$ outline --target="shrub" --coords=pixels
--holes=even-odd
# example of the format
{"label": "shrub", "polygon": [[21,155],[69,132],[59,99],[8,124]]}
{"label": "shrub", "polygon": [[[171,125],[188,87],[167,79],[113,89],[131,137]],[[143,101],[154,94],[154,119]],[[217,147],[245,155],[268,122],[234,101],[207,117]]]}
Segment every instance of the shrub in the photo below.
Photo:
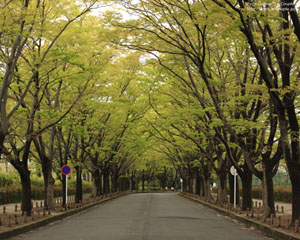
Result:
{"label": "shrub", "polygon": [[252,197],[258,199],[262,199],[262,190],[261,186],[252,186]]}
{"label": "shrub", "polygon": [[[282,202],[286,202],[291,203],[292,199],[292,188],[288,186],[275,186],[274,189],[274,200],[277,201]],[[262,199],[262,190],[261,186],[252,186],[252,197],[258,199]],[[218,191],[218,187],[214,187],[212,190],[213,193],[217,193]],[[240,193],[242,191],[241,187],[240,189]],[[228,191],[229,193],[229,190]]]}
{"label": "shrub", "polygon": [[[10,186],[16,184],[21,184],[20,177],[16,174],[0,174],[0,186],[3,187]],[[33,177],[31,177],[31,185],[34,186],[42,186],[44,185],[43,178]]]}
{"label": "shrub", "polygon": [[[285,186],[275,186],[274,189],[274,199],[275,201],[286,202],[291,202],[292,200],[292,191],[291,187]],[[262,198],[262,188],[259,186],[254,186],[252,190],[252,194],[253,198],[263,199]]]}
{"label": "shrub", "polygon": [[[21,202],[22,200],[22,192],[21,185],[10,185],[12,186],[0,188],[0,204],[14,203]],[[44,198],[44,188],[41,186],[32,186],[32,199],[35,200],[40,200]],[[55,186],[54,189],[54,197],[61,197],[62,195],[62,187],[60,186]],[[83,193],[91,193],[93,187],[89,186],[84,186],[83,189]],[[74,187],[68,187],[68,195],[74,195],[76,190]]]}
{"label": "shrub", "polygon": [[18,176],[14,174],[0,174],[0,187],[4,187],[9,186],[15,183],[20,183],[20,181],[19,176]]}
{"label": "shrub", "polygon": [[292,189],[291,187],[287,187],[281,186],[279,187],[275,187],[274,191],[275,189],[274,198],[277,200],[275,201],[288,202],[292,202]]}
{"label": "shrub", "polygon": [[31,186],[39,186],[40,187],[44,185],[44,181],[43,178],[33,177],[31,177]]}

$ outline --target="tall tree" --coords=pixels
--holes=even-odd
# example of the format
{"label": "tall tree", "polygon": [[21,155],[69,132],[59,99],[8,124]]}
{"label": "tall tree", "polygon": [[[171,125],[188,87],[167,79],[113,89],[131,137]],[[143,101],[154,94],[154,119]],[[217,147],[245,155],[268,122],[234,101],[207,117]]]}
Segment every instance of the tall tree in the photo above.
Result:
{"label": "tall tree", "polygon": [[[295,25],[292,28],[289,16],[290,11],[293,6],[287,7],[285,4],[292,1],[279,0],[280,6],[279,12],[273,9],[277,9],[267,6],[264,13],[256,4],[249,4],[245,1],[238,1],[237,5],[233,5],[231,1],[215,1],[221,8],[225,9],[225,13],[230,15],[233,21],[239,21],[238,28],[243,34],[249,45],[259,65],[263,81],[267,87],[271,99],[278,117],[281,142],[283,150],[283,155],[287,165],[292,185],[292,222],[299,218],[300,214],[300,207],[298,203],[300,200],[300,171],[299,130],[299,121],[297,117],[296,108],[295,104],[297,95],[295,90],[298,84],[299,78],[299,74],[297,74],[297,65],[294,61],[296,54],[296,49],[300,42],[292,36],[291,32],[294,28],[297,36],[297,19],[294,11],[292,19]],[[259,0],[258,4],[262,4]],[[254,9],[258,11],[250,11]],[[267,16],[268,20],[264,17]]]}

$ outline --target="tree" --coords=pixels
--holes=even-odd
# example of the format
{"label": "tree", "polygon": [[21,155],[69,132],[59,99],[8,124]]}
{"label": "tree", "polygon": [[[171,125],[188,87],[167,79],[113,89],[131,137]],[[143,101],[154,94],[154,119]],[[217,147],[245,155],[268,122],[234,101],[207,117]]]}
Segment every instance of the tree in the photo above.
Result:
{"label": "tree", "polygon": [[[263,92],[258,91],[254,92],[250,89],[248,90],[247,85],[252,84],[256,81],[260,86],[262,73],[257,71],[256,62],[248,60],[251,56],[244,45],[240,48],[245,54],[244,65],[236,64],[230,56],[233,50],[237,45],[234,40],[228,39],[228,34],[224,33],[224,40],[219,41],[216,36],[216,32],[220,32],[217,28],[226,29],[226,24],[216,18],[214,11],[209,11],[213,7],[212,3],[192,2],[187,1],[174,3],[166,1],[159,1],[134,3],[127,0],[123,6],[139,15],[139,21],[129,21],[123,24],[112,22],[114,26],[119,26],[125,29],[130,29],[131,34],[135,34],[135,38],[128,38],[120,42],[121,45],[131,48],[150,53],[157,59],[159,63],[167,69],[184,84],[192,90],[202,109],[208,108],[199,89],[204,85],[211,99],[211,103],[215,111],[215,115],[206,112],[206,117],[211,124],[215,116],[219,122],[213,128],[218,142],[224,144],[227,156],[237,169],[243,183],[243,209],[252,207],[251,195],[252,173],[260,174],[253,169],[253,162],[256,162],[263,145],[258,140],[259,136],[263,139],[263,126],[255,127],[260,116],[267,106],[260,98]],[[162,60],[167,55],[176,60],[182,58],[188,74],[188,80],[168,62]],[[276,161],[272,161],[270,169],[276,169],[276,164],[280,158],[280,145],[276,155]],[[234,85],[238,90],[231,87],[227,91],[230,81],[234,79],[238,82]],[[236,97],[231,101],[226,98],[228,92]],[[249,98],[254,96],[255,100],[249,102]],[[225,51],[219,46],[226,46]],[[241,69],[244,75],[239,74]],[[228,63],[232,64],[229,68]]]}
{"label": "tree", "polygon": [[[7,102],[6,96],[13,96],[9,104],[16,104],[10,115],[20,114],[26,118],[20,120],[28,128],[25,132],[17,127],[9,128],[9,141],[10,149],[5,148],[5,154],[9,156],[10,161],[14,167],[18,170],[22,180],[22,189],[23,193],[22,208],[29,216],[31,213],[31,195],[30,172],[28,169],[28,160],[31,149],[31,144],[34,139],[46,130],[59,122],[66,116],[77,101],[82,93],[82,91],[77,98],[66,111],[57,117],[50,119],[50,121],[42,123],[41,118],[43,110],[41,106],[45,96],[50,95],[49,84],[53,87],[58,84],[55,96],[58,97],[60,93],[61,83],[51,79],[51,74],[57,67],[54,62],[51,69],[49,66],[44,67],[47,62],[52,49],[60,37],[70,24],[90,10],[95,3],[88,4],[87,8],[80,10],[80,7],[75,7],[75,12],[69,12],[69,14],[74,14],[74,16],[69,16],[68,20],[62,21],[60,26],[54,26],[52,30],[52,35],[46,35],[44,27],[53,27],[50,17],[46,11],[46,2],[38,3],[33,13],[34,18],[39,16],[39,24],[32,25],[30,32],[34,26],[38,28],[33,32],[37,35],[32,35],[30,40],[26,40],[26,48],[19,45],[18,56],[14,57],[13,63],[8,63],[13,65],[13,70],[7,70],[9,77],[5,80],[7,85],[2,87],[3,95],[3,111],[6,112]],[[49,158],[45,154],[44,146],[40,146],[36,145],[39,154],[42,158],[43,168],[46,183],[51,182],[51,167],[48,163]],[[25,109],[18,112],[17,111],[20,106]],[[8,92],[8,86],[12,87],[9,95]],[[10,84],[12,79],[14,79],[14,85]],[[6,113],[1,116],[6,118]],[[40,143],[42,143],[42,138],[40,137]],[[22,61],[18,59],[22,56]],[[23,91],[22,86],[26,86]],[[2,139],[6,138],[4,134]],[[45,184],[47,190],[48,184]],[[6,123],[6,120],[1,122]],[[28,7],[28,3],[25,7]],[[51,138],[53,140],[53,134]]]}
{"label": "tree", "polygon": [[[292,13],[292,19],[294,24],[293,28],[290,22],[289,15],[291,9],[295,10],[294,6],[292,5],[286,9],[285,3],[293,3],[290,1],[279,1],[281,7],[279,12],[272,9],[271,7],[264,12],[259,9],[256,11],[248,11],[257,6],[250,6],[244,1],[239,1],[236,7],[229,1],[225,0],[221,2],[215,1],[221,8],[228,6],[231,10],[225,10],[226,14],[232,13],[231,17],[234,21],[238,21],[238,29],[242,32],[250,47],[259,65],[263,81],[268,89],[269,94],[276,113],[278,117],[281,142],[283,150],[283,155],[287,165],[292,185],[292,222],[299,218],[300,214],[300,208],[298,203],[300,200],[300,189],[299,185],[300,175],[300,169],[299,160],[300,156],[299,149],[299,121],[297,117],[295,102],[297,95],[295,89],[300,76],[295,73],[296,66],[294,62],[297,45],[300,43],[291,35],[291,31],[294,27],[297,36],[298,22],[295,16],[297,12]],[[273,38],[276,34],[276,40]],[[264,16],[268,16],[267,20]]]}
{"label": "tree", "polygon": [[[25,85],[24,91],[20,91],[16,103],[10,112],[7,112],[7,107],[9,95],[8,91],[14,77],[17,64],[30,35],[35,27],[37,15],[40,8],[40,0],[35,1],[37,2],[34,8],[34,1],[27,0],[16,4],[15,2],[9,1],[5,1],[1,9],[3,24],[0,33],[1,47],[6,50],[1,52],[1,65],[5,70],[1,75],[2,81],[0,95],[0,103],[1,122],[0,131],[0,154],[3,154],[3,147],[5,139],[9,131],[9,122],[12,116],[20,106],[24,98],[28,92],[29,87],[32,82],[32,80]],[[17,18],[11,16],[11,9],[15,9],[17,13]],[[5,30],[10,28],[12,30]]]}

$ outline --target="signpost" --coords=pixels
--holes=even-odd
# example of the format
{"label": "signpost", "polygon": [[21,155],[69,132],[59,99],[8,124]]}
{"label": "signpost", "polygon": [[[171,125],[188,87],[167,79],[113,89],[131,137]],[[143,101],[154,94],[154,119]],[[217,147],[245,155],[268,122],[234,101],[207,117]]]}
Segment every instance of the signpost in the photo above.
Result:
{"label": "signpost", "polygon": [[233,165],[230,169],[230,173],[234,176],[234,208],[236,208],[236,199],[237,191],[236,187],[237,188],[236,186],[237,184],[236,185],[237,181],[236,183],[237,179],[237,171],[235,167]]}
{"label": "signpost", "polygon": [[183,192],[183,180],[184,179],[180,178],[181,188],[181,192]]}
{"label": "signpost", "polygon": [[65,187],[66,191],[65,196],[66,197],[65,204],[67,204],[67,198],[68,194],[67,196],[68,191],[67,186],[68,186],[67,181],[68,178],[67,175],[70,174],[71,170],[70,166],[66,165],[64,165],[61,169],[62,174],[66,176],[66,187],[65,185],[66,189]]}

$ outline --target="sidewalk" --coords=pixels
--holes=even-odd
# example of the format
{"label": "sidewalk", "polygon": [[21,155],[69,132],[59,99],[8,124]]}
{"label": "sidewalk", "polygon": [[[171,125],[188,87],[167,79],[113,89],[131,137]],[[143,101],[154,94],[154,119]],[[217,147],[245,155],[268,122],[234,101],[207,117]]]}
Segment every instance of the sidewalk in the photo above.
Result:
{"label": "sidewalk", "polygon": [[[9,214],[20,213],[21,211],[21,203],[9,203],[11,204],[6,204],[0,205],[0,216],[5,213]],[[34,200],[32,201],[33,205],[33,208],[43,207],[44,205],[44,200]],[[62,202],[62,197],[58,197],[53,199],[54,204],[58,204]],[[70,203],[74,202],[74,195],[70,195],[72,196],[68,196],[68,202]],[[83,200],[90,198],[91,194],[83,194]],[[5,211],[4,209],[5,207]],[[16,210],[17,208],[17,212]]]}
{"label": "sidewalk", "polygon": [[[282,206],[283,208],[283,213],[287,215],[292,215],[292,205],[291,203],[281,202],[277,202],[276,200],[275,205],[276,212],[281,213],[282,213]],[[263,205],[263,201],[260,199],[252,199],[253,205],[253,207],[258,208],[262,207]],[[217,198],[217,194],[213,193],[212,194],[212,195],[215,201]]]}
{"label": "sidewalk", "polygon": [[253,208],[250,210],[244,211],[243,212],[239,206],[234,209],[232,204],[228,203],[220,204],[216,202],[215,195],[213,195],[213,199],[206,199],[200,196],[189,193],[180,193],[181,196],[188,198],[205,206],[213,209],[218,212],[222,214],[230,217],[244,223],[249,227],[253,227],[276,239],[293,240],[300,240],[300,235],[299,220],[292,228],[290,225],[291,221],[292,209],[292,204],[279,202],[275,202],[276,213],[276,217],[272,214],[270,218],[268,218],[263,214],[262,200],[258,199],[253,199]]}
{"label": "sidewalk", "polygon": [[21,209],[21,203],[17,203],[11,204],[0,205],[0,239],[5,239],[10,238],[15,236],[32,230],[48,224],[50,223],[78,213],[92,207],[110,200],[116,198],[123,196],[131,192],[121,192],[117,193],[109,194],[91,198],[91,194],[84,194],[83,199],[80,203],[74,203],[74,196],[68,196],[68,206],[66,209],[62,207],[62,198],[54,198],[55,202],[54,207],[51,211],[46,211],[44,207],[44,201],[37,200],[33,201],[33,206],[31,216],[27,216],[26,212],[23,216]]}
{"label": "sidewalk", "polygon": [[[277,212],[282,212],[282,208],[283,206],[284,213],[290,215],[292,215],[292,205],[291,203],[281,202],[275,202],[275,208]],[[260,199],[253,199],[254,206],[257,207],[258,207],[260,203],[261,207],[263,205],[263,201]]]}

